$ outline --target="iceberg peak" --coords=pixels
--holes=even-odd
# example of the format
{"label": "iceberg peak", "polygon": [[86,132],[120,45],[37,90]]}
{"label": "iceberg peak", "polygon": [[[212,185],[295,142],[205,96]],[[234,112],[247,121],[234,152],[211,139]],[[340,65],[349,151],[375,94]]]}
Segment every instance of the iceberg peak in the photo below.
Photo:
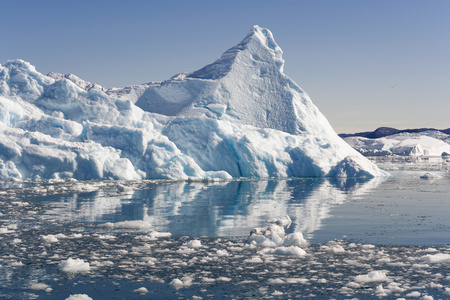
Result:
{"label": "iceberg peak", "polygon": [[275,41],[273,37],[273,35],[271,31],[265,28],[262,28],[257,25],[254,25],[253,29],[249,32],[247,36],[243,41],[243,42],[248,40],[255,39],[259,40],[260,43],[269,49],[273,51],[274,55],[280,56],[280,59],[283,52],[282,50]]}
{"label": "iceberg peak", "polygon": [[274,65],[279,72],[283,72],[284,61],[282,58],[283,51],[282,50],[275,41],[270,30],[255,25],[240,43],[224,52],[220,58],[213,63],[188,75],[189,78],[208,79],[215,80],[223,77],[233,70],[233,65],[238,64],[245,64],[243,65],[256,64],[258,65],[263,64]]}

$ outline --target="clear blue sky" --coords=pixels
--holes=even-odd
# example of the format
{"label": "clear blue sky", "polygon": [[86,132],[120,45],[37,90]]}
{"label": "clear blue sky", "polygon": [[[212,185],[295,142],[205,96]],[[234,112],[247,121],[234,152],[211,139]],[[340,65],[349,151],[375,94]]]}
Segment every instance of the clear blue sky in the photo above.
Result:
{"label": "clear blue sky", "polygon": [[109,87],[123,87],[127,85],[167,79],[177,73],[193,71],[216,60],[224,51],[238,43],[255,24],[268,28],[272,31],[277,42],[284,52],[285,72],[307,92],[337,132],[353,132],[374,129],[382,125],[400,128],[425,127],[450,128],[450,1],[383,0],[379,1],[348,0],[272,1],[261,0],[253,1],[67,1],[15,1],[0,0],[1,21],[0,42],[0,64],[9,59],[21,58],[30,62],[43,74],[50,72],[72,73],[84,79]]}

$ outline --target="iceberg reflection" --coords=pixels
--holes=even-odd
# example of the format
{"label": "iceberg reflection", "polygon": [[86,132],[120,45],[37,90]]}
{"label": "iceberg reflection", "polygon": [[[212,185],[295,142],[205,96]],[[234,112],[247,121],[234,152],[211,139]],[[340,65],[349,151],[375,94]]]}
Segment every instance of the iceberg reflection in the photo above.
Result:
{"label": "iceberg reflection", "polygon": [[46,203],[51,202],[50,209],[45,213],[45,217],[92,223],[117,222],[131,220],[144,220],[151,223],[155,231],[166,231],[176,235],[239,237],[247,236],[252,228],[263,226],[268,219],[286,215],[290,216],[293,222],[287,232],[302,232],[308,240],[314,238],[314,233],[321,228],[323,221],[331,216],[333,207],[343,203],[351,196],[363,194],[377,186],[384,179],[380,178],[369,179],[361,178],[297,178],[299,179],[216,182],[150,182],[136,190],[121,192],[113,189],[69,195],[55,195],[45,198]]}

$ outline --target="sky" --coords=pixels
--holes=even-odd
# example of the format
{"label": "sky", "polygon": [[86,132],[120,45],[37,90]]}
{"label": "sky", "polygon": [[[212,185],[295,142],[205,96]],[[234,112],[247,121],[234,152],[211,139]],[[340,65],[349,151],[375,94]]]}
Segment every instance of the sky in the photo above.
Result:
{"label": "sky", "polygon": [[399,129],[429,127],[444,129],[450,127],[450,1],[385,0],[373,1],[334,0],[222,1],[137,1],[45,1],[0,0],[0,27],[0,64],[10,59],[22,58],[35,66],[38,71],[45,74],[49,72],[70,73],[108,88],[168,79],[177,73],[194,71],[218,59],[222,53],[242,40],[255,24],[270,29],[284,53],[285,65],[284,72],[309,94],[313,102],[326,117],[338,134],[373,130],[381,126],[394,127]]}

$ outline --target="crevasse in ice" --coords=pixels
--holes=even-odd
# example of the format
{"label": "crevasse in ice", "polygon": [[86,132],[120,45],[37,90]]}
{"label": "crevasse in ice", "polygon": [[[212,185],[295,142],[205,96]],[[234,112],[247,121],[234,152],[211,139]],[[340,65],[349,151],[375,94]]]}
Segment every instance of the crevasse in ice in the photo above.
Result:
{"label": "crevasse in ice", "polygon": [[64,75],[56,73],[40,74],[30,63],[20,60],[11,60],[0,66],[0,180],[81,179],[167,179],[255,177],[325,176],[382,176],[386,174],[354,150],[338,137],[325,118],[302,89],[283,73],[282,51],[269,30],[255,26],[242,42],[226,51],[217,61],[195,72],[179,74],[166,81],[149,83],[121,88],[106,89],[96,84],[85,81],[72,74]]}

